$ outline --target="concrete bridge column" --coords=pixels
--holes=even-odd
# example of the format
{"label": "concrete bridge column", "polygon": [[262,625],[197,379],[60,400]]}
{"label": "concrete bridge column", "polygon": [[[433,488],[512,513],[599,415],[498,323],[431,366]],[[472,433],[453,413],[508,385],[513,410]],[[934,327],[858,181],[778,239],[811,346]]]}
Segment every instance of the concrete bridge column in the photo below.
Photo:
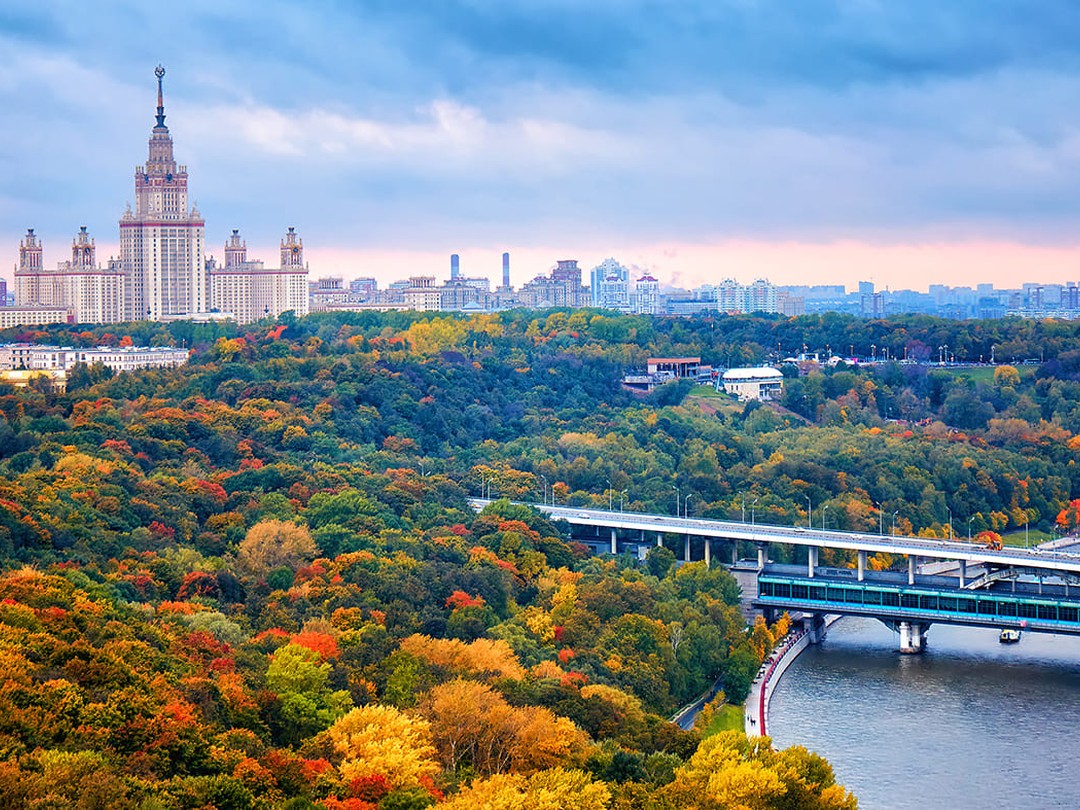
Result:
{"label": "concrete bridge column", "polygon": [[685,538],[684,549],[684,558],[685,562],[691,562],[691,539],[688,533]]}
{"label": "concrete bridge column", "polygon": [[959,586],[962,590],[965,586],[966,574],[966,560],[959,560]]}
{"label": "concrete bridge column", "polygon": [[707,568],[711,568],[711,539],[707,537],[705,538],[704,553],[704,560]]}
{"label": "concrete bridge column", "polygon": [[738,561],[738,547],[736,541],[732,541],[732,546],[731,550],[732,552],[731,556],[732,562],[732,566],[736,565]]}
{"label": "concrete bridge column", "polygon": [[758,569],[759,571],[763,569],[767,561],[767,546],[764,544],[757,544]]}
{"label": "concrete bridge column", "polygon": [[617,555],[617,537],[615,528],[611,528],[610,550],[612,555]]}
{"label": "concrete bridge column", "polygon": [[810,644],[819,644],[825,639],[826,631],[825,617],[823,614],[815,613],[804,619],[804,625],[808,631],[809,637]]}
{"label": "concrete bridge column", "polygon": [[903,621],[899,623],[900,638],[899,645],[900,654],[920,654],[925,650],[927,626],[922,623]]}
{"label": "concrete bridge column", "polygon": [[908,555],[908,584],[913,585],[915,581],[916,559],[916,555]]}
{"label": "concrete bridge column", "polygon": [[818,565],[819,557],[819,549],[811,545],[808,549],[808,577],[813,578],[815,569]]}
{"label": "concrete bridge column", "polygon": [[858,573],[857,577],[860,582],[864,580],[865,572],[867,565],[867,552],[861,549],[858,553]]}
{"label": "concrete bridge column", "polygon": [[662,548],[664,547],[663,538],[663,532],[657,532],[657,537],[656,544],[657,542],[657,547]]}

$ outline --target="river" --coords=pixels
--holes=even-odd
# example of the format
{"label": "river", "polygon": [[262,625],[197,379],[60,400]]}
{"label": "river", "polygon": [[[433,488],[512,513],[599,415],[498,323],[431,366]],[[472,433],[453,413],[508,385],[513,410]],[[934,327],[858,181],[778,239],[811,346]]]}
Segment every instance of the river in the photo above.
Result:
{"label": "river", "polygon": [[862,810],[1029,808],[1073,808],[1078,807],[1076,758],[1080,745],[1080,638],[1026,633],[1019,644],[1000,645],[996,631],[940,625],[930,627],[927,652],[920,656],[899,656],[896,635],[874,619],[844,618],[829,631],[825,644],[806,650],[782,678],[771,701],[769,732],[778,747],[800,744],[826,757],[833,765],[838,780],[857,795]]}

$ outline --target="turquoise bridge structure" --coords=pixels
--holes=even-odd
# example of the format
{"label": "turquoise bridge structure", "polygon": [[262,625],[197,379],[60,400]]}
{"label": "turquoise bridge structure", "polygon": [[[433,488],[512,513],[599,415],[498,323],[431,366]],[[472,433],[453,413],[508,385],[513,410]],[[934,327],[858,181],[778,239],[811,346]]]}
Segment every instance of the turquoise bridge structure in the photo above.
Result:
{"label": "turquoise bridge structure", "polygon": [[[980,545],[957,541],[795,527],[528,503],[553,519],[569,522],[573,537],[599,553],[644,555],[649,548],[667,543],[680,552],[684,562],[700,559],[710,563],[716,552],[728,552],[732,566],[738,563],[739,550],[756,549],[756,592],[751,603],[768,615],[786,611],[803,613],[814,642],[824,635],[824,616],[831,614],[876,617],[898,632],[900,652],[915,653],[925,650],[927,630],[932,623],[940,623],[1080,635],[1080,554],[1054,550],[1018,548],[990,549]],[[769,561],[769,548],[776,543],[806,548],[806,565],[781,565]],[[820,550],[826,548],[855,552],[855,568],[833,568],[819,565]],[[906,571],[871,571],[868,566],[868,556],[882,552],[907,559]],[[952,564],[948,573],[920,574],[920,561],[947,561]],[[473,508],[482,509],[490,500],[472,499]]]}

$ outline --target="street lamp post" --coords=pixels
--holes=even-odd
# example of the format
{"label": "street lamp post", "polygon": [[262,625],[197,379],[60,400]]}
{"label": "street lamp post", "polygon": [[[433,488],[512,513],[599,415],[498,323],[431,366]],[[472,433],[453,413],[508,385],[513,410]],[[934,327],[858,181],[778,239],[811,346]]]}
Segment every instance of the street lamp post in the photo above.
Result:
{"label": "street lamp post", "polygon": [[891,519],[891,536],[895,536],[895,526],[896,518],[898,514],[899,510],[895,510],[892,514]]}
{"label": "street lamp post", "polygon": [[613,510],[613,505],[612,498],[613,490],[612,483],[610,479],[608,479],[608,489],[607,491],[609,503],[609,512]]}
{"label": "street lamp post", "polygon": [[627,490],[625,489],[620,492],[620,512],[625,511],[625,498],[627,494]]}
{"label": "street lamp post", "polygon": [[879,517],[879,535],[883,535],[883,504],[878,507]]}
{"label": "street lamp post", "polygon": [[829,507],[829,503],[822,506],[822,531],[826,531],[826,511]]}
{"label": "street lamp post", "polygon": [[975,519],[976,515],[973,515],[968,518],[967,524],[968,522],[968,542],[970,543],[972,538],[971,537],[971,529],[972,521]]}
{"label": "street lamp post", "polygon": [[808,504],[807,517],[808,522],[807,524],[808,528],[812,528],[811,516],[812,514],[812,505],[811,498],[809,495],[805,495]]}
{"label": "street lamp post", "polygon": [[692,493],[687,495],[683,502],[684,513],[686,518],[689,518],[689,511],[690,509],[689,504],[690,500],[693,496]]}
{"label": "street lamp post", "polygon": [[676,493],[676,517],[680,516],[680,489],[676,486],[672,486],[672,488]]}
{"label": "street lamp post", "polygon": [[745,493],[740,493],[741,511],[741,522],[745,523]]}
{"label": "street lamp post", "polygon": [[758,503],[759,498],[755,498],[751,505],[752,521],[752,529],[755,523],[755,512],[757,501]]}
{"label": "street lamp post", "polygon": [[947,507],[946,506],[948,515],[948,524],[949,538],[950,542],[953,538],[952,525],[952,515],[951,508]]}
{"label": "street lamp post", "polygon": [[546,476],[540,475],[540,478],[543,483],[543,495],[542,499],[544,504],[547,505],[547,490],[548,484]]}

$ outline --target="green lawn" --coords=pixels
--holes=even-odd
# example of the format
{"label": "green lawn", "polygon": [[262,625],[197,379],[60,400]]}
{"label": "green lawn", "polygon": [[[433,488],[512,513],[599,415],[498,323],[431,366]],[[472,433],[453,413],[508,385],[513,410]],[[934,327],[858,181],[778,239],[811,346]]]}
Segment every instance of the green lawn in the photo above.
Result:
{"label": "green lawn", "polygon": [[707,737],[720,732],[730,730],[742,731],[744,727],[743,714],[743,707],[729,704],[724,704],[713,716],[710,722],[704,731],[703,736]]}
{"label": "green lawn", "polygon": [[[1027,536],[1027,541],[1032,546],[1054,539],[1058,536],[1044,531],[1033,529],[1029,529]],[[1002,535],[1003,543],[1008,546],[1021,547],[1025,547],[1025,532],[1022,528],[1021,530]]]}
{"label": "green lawn", "polygon": [[730,396],[723,392],[718,392],[713,385],[697,385],[692,389],[688,395],[696,397],[722,399],[730,399]]}

